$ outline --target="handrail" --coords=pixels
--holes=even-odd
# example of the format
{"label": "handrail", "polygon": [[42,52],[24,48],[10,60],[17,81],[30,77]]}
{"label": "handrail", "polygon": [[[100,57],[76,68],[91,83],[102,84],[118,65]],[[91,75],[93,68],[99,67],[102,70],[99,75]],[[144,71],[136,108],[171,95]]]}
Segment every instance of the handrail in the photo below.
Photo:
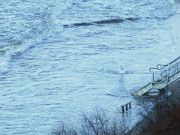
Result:
{"label": "handrail", "polygon": [[150,68],[149,70],[152,74],[153,70],[152,72],[153,69],[158,70],[160,70],[169,65],[165,65],[159,64],[155,67],[157,68]]}
{"label": "handrail", "polygon": [[179,78],[180,78],[180,55],[179,57],[169,63],[165,65],[161,64],[157,64],[156,67],[152,68],[149,68],[149,70],[152,74],[152,81],[134,93],[134,95],[140,95],[140,96],[149,91],[153,89],[161,89],[165,87]]}
{"label": "handrail", "polygon": [[[171,68],[172,63],[174,65],[173,63],[179,60],[180,60],[180,55],[179,57],[175,59],[167,64],[165,65],[169,65]],[[160,68],[163,69],[165,67]]]}
{"label": "handrail", "polygon": [[[149,70],[152,74],[152,81],[155,82],[155,74],[161,74],[159,73],[154,73],[153,70],[156,70],[161,71],[163,68],[169,66],[167,65],[158,64],[157,63],[156,68],[150,68]],[[167,70],[169,70],[168,68]]]}
{"label": "handrail", "polygon": [[[150,68],[149,70],[152,74],[152,81],[155,82],[155,74],[161,74],[161,80],[163,78],[162,74],[166,72],[167,75],[164,75],[168,77],[169,75],[169,73],[172,68],[172,67],[177,66],[180,62],[180,55],[179,57],[169,63],[165,65],[161,64],[157,64],[155,68]],[[154,72],[157,71],[159,72]],[[178,70],[177,68],[176,70]]]}
{"label": "handrail", "polygon": [[163,64],[159,64],[158,63],[157,68],[161,70],[162,68],[163,70],[163,68],[168,66],[168,64],[164,65]]}
{"label": "handrail", "polygon": [[153,72],[153,70],[161,70],[157,68],[150,68],[149,70],[152,74]]}
{"label": "handrail", "polygon": [[169,65],[178,60],[179,58],[180,60],[180,55],[179,57],[169,63]]}

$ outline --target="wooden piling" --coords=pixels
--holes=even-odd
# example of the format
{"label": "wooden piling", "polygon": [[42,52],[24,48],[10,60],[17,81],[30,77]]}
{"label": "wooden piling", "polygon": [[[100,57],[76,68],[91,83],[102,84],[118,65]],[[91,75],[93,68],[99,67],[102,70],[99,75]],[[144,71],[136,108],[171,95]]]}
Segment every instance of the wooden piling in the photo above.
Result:
{"label": "wooden piling", "polygon": [[126,104],[126,112],[128,109],[128,104]]}
{"label": "wooden piling", "polygon": [[122,111],[124,114],[125,110],[125,106],[126,107],[126,111],[129,109],[131,109],[131,103],[132,101],[128,103],[121,106],[122,107]]}
{"label": "wooden piling", "polygon": [[124,106],[122,106],[122,111],[124,114]]}
{"label": "wooden piling", "polygon": [[131,101],[129,104],[129,108],[131,109]]}

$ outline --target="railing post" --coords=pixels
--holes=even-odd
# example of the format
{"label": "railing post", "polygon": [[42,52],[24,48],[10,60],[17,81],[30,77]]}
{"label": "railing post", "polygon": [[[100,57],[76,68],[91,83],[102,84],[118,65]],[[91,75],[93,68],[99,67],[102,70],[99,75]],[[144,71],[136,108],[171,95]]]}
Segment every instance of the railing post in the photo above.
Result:
{"label": "railing post", "polygon": [[176,71],[174,72],[178,72],[178,63],[176,63]]}
{"label": "railing post", "polygon": [[169,65],[168,63],[167,70],[167,84],[169,81],[169,76],[170,72],[169,69]]}

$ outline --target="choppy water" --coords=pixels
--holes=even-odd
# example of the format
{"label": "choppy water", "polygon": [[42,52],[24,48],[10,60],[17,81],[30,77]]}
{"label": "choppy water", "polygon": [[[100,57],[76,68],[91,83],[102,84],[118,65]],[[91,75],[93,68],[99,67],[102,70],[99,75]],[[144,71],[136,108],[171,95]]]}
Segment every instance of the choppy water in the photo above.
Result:
{"label": "choppy water", "polygon": [[[171,27],[167,22],[168,18],[176,13],[176,2],[168,0],[144,0],[140,1],[130,0],[115,0],[111,1],[107,0],[74,0],[69,1],[65,0],[41,0],[37,1],[29,0],[0,0],[0,6],[0,86],[0,134],[46,134],[51,133],[53,127],[56,127],[60,121],[73,123],[80,119],[82,112],[90,112],[94,107],[99,106],[111,112],[118,110],[121,105],[129,101],[135,101],[131,95],[135,87],[140,87],[151,80],[151,74],[148,74],[148,69],[159,63],[166,63],[175,58],[179,55],[177,50],[176,35]],[[136,113],[137,109],[134,104],[131,114],[132,123],[137,122]],[[119,75],[120,65],[123,65],[126,71],[124,75]],[[109,94],[118,96],[119,97],[111,96]]]}

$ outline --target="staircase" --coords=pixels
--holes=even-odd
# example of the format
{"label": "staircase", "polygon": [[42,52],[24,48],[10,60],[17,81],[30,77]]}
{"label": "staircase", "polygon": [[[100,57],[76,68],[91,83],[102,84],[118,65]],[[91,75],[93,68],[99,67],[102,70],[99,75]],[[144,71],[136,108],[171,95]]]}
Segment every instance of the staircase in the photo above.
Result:
{"label": "staircase", "polygon": [[147,93],[151,90],[153,89],[157,89],[160,90],[164,88],[173,82],[180,78],[180,57],[177,58],[166,65],[163,65],[159,64],[155,67],[157,68],[150,68],[149,70],[152,74],[152,82],[149,83],[132,94],[135,96],[141,96]]}

